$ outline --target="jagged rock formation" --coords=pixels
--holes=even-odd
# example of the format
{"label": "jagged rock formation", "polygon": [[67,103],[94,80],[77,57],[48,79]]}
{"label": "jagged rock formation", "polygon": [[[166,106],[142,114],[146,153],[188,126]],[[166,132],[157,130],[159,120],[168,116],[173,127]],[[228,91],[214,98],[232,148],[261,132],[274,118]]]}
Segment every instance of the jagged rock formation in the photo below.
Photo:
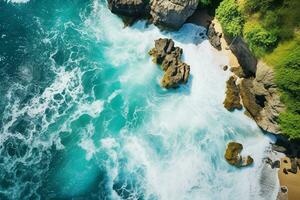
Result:
{"label": "jagged rock formation", "polygon": [[240,154],[243,149],[243,145],[239,143],[235,142],[231,142],[229,143],[228,143],[225,154],[225,158],[228,163],[234,166],[239,167],[245,167],[251,165],[254,161],[252,157],[248,155],[247,157],[242,157]]}
{"label": "jagged rock formation", "polygon": [[150,1],[144,0],[108,0],[108,6],[111,11],[115,14],[131,17],[138,17],[145,16],[146,14],[148,3]]}
{"label": "jagged rock formation", "polygon": [[218,50],[219,50],[223,49],[221,47],[221,40],[222,34],[217,32],[216,31],[214,27],[214,23],[210,23],[210,24],[207,30],[207,34],[209,41],[212,46]]}
{"label": "jagged rock formation", "polygon": [[280,113],[284,110],[284,105],[280,101],[280,97],[277,91],[277,87],[274,83],[274,74],[271,68],[261,62],[259,62],[257,67],[256,76],[255,78],[250,78],[242,80],[239,86],[242,99],[244,106],[251,116],[263,130],[276,134],[280,134],[280,129],[278,123],[278,117]]}
{"label": "jagged rock formation", "polygon": [[194,13],[198,5],[199,0],[108,0],[108,6],[111,11],[116,14],[124,16],[135,17],[147,16],[150,14],[152,22],[157,25],[163,26],[169,28],[179,29],[187,19],[189,17]]}
{"label": "jagged rock formation", "polygon": [[189,17],[194,13],[198,5],[199,1],[200,0],[153,0],[151,4],[151,9],[150,13],[152,17],[154,25],[155,24],[177,29],[181,27],[182,25],[187,19]]}
{"label": "jagged rock formation", "polygon": [[182,49],[174,46],[174,43],[172,39],[163,39],[161,38],[155,41],[155,47],[149,51],[149,56],[150,54],[153,58],[153,62],[159,64],[161,64],[161,67],[165,72],[161,82],[161,86],[165,88],[175,88],[179,86],[179,84],[183,84],[187,83],[189,76],[190,70],[190,66],[180,60],[182,53]]}
{"label": "jagged rock formation", "polygon": [[242,106],[240,102],[240,94],[238,86],[237,87],[236,82],[237,78],[235,76],[231,76],[227,82],[226,83],[227,86],[226,97],[223,104],[224,104],[224,106],[227,110],[232,111],[235,109],[242,109]]}

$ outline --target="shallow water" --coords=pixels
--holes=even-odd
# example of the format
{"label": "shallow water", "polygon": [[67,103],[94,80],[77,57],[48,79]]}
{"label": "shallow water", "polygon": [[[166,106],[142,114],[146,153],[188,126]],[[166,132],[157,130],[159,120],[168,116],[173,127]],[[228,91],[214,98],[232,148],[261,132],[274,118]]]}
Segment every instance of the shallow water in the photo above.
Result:
{"label": "shallow water", "polygon": [[[204,28],[188,23],[178,32],[162,32],[152,25],[148,26],[142,21],[129,28],[123,28],[122,20],[108,11],[105,0],[42,0],[0,1],[0,98],[0,144],[0,199],[104,199],[187,200],[196,199],[210,200],[221,199],[275,199],[275,191],[266,191],[262,194],[259,182],[261,173],[261,161],[271,140],[263,134],[253,121],[246,117],[241,111],[230,113],[223,108],[225,84],[231,73],[222,71],[222,66],[228,63],[228,57],[212,48],[206,38],[201,39],[198,33],[205,32]],[[153,47],[155,38],[169,37],[175,40],[176,45],[183,48],[185,62],[191,66],[191,76],[188,84],[176,90],[166,90],[161,88],[159,83],[163,73],[151,60],[147,52]],[[223,157],[227,142],[232,140],[238,141],[244,144],[244,154],[251,154],[256,162],[251,168],[237,169],[227,164]]]}

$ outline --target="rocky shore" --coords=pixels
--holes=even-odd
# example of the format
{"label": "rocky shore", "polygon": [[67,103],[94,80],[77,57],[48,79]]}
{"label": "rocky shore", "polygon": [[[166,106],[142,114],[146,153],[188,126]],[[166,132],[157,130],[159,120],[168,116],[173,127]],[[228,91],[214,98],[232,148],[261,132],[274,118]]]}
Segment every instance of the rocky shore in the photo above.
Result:
{"label": "rocky shore", "polygon": [[[293,181],[290,183],[289,179],[295,179],[294,175],[293,178],[287,178],[288,174],[294,174],[298,177],[297,166],[300,171],[300,157],[299,152],[293,144],[285,139],[283,143],[278,121],[279,114],[286,109],[281,102],[277,86],[274,82],[274,73],[271,67],[256,59],[249,49],[242,37],[231,38],[224,35],[220,23],[215,19],[211,20],[210,16],[206,17],[210,20],[202,19],[197,19],[197,16],[203,18],[203,14],[195,11],[198,5],[198,0],[107,0],[109,7],[113,13],[134,18],[139,17],[146,17],[149,21],[160,27],[175,29],[179,29],[188,18],[190,22],[199,21],[200,25],[205,25],[207,29],[207,35],[210,43],[215,49],[224,53],[230,58],[229,66],[222,67],[225,71],[229,68],[232,74],[226,84],[226,90],[225,99],[223,103],[225,108],[229,111],[245,108],[245,114],[253,119],[263,131],[274,134],[277,138],[277,148],[273,149],[269,154],[271,158],[266,159],[263,167],[262,184],[267,187],[276,187],[273,178],[267,177],[274,174],[274,170],[278,170],[281,186],[277,199],[287,199],[288,197],[298,195],[298,193],[292,189],[296,183],[297,187],[300,183]],[[175,47],[173,41],[168,39],[159,39],[155,41],[155,47],[148,53],[153,57],[153,61],[161,66],[164,73],[161,83],[162,87],[169,88],[175,88],[188,81],[189,73],[189,66],[181,61],[182,50],[178,47]],[[252,165],[253,159],[249,156],[244,158],[239,155],[242,150],[242,144],[236,143],[229,143],[225,154],[225,158],[229,164],[238,167]],[[286,154],[287,158],[279,160],[275,155],[277,151]]]}

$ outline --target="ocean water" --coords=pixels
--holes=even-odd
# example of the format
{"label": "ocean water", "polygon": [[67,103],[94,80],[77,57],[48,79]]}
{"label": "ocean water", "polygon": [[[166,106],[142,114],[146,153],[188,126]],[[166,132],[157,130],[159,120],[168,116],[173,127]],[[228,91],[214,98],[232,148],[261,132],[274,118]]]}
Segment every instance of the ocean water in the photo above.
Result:
{"label": "ocean water", "polygon": [[[105,0],[0,0],[0,190],[0,199],[20,199],[24,200],[48,199],[153,200],[220,200],[275,199],[276,191],[263,191],[260,184],[262,161],[271,139],[264,135],[252,120],[245,116],[242,111],[229,112],[224,109],[222,104],[225,92],[225,83],[231,73],[222,71],[222,66],[228,63],[228,58],[211,47],[207,39],[198,35],[206,29],[192,24],[186,24],[178,32],[164,32],[143,21],[139,21],[131,27],[123,28],[122,20],[108,11]],[[184,51],[183,60],[191,66],[191,76],[188,84],[174,90],[163,90],[159,84],[163,72],[152,62],[147,52],[154,46],[154,40],[162,37],[172,38]],[[251,154],[256,163],[250,168],[237,169],[227,164],[224,158],[224,152],[228,141],[237,141],[243,143],[245,155]]]}

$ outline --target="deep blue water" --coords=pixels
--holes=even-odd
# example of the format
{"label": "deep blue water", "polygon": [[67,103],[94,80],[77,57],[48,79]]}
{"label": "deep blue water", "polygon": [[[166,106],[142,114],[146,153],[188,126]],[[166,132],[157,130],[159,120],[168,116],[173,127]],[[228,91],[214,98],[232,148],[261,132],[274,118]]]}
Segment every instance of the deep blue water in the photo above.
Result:
{"label": "deep blue water", "polygon": [[[132,27],[123,28],[122,20],[108,11],[105,0],[31,0],[22,4],[0,0],[0,187],[0,199],[87,199],[170,200],[261,199],[259,182],[261,169],[261,160],[269,142],[253,121],[245,116],[242,111],[230,113],[223,108],[225,82],[230,74],[222,70],[222,66],[228,63],[228,58],[211,47],[208,41],[199,37],[199,32],[206,32],[203,27],[187,24],[179,32],[162,32],[152,25],[148,26],[142,21],[137,23]],[[183,48],[185,62],[191,65],[191,76],[188,84],[176,90],[163,90],[159,84],[163,72],[153,63],[147,52],[153,47],[155,38],[169,37],[174,39],[177,45]],[[254,166],[246,169],[236,169],[228,165],[223,157],[227,142],[232,140],[243,142],[246,154],[251,154],[255,160]],[[270,200],[275,194],[270,191]]]}

